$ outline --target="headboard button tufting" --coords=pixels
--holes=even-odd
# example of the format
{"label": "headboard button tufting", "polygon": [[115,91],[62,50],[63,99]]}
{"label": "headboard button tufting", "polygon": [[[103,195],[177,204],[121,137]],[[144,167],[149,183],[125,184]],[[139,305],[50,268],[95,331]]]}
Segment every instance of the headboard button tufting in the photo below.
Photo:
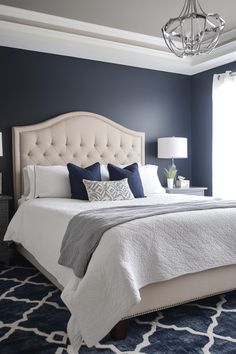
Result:
{"label": "headboard button tufting", "polygon": [[35,125],[13,128],[14,176],[15,200],[19,198],[22,192],[22,169],[29,164],[37,164],[44,165],[57,164],[66,165],[66,163],[74,159],[81,164],[85,166],[97,161],[104,163],[112,162],[116,164],[133,162],[133,160],[144,163],[144,133],[137,132],[126,128],[104,117],[88,112],[71,112]]}

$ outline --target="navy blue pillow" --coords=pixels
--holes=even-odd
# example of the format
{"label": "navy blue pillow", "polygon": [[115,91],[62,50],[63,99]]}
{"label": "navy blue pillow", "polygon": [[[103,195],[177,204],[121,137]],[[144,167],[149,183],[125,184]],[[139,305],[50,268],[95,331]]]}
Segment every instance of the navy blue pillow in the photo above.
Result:
{"label": "navy blue pillow", "polygon": [[67,167],[69,172],[69,176],[71,188],[71,194],[72,194],[71,198],[76,199],[84,200],[88,200],[88,197],[87,192],[85,186],[83,182],[83,179],[98,181],[101,181],[100,164],[98,162],[94,164],[85,168],[82,168],[78,166],[68,162]]}
{"label": "navy blue pillow", "polygon": [[114,165],[110,164],[108,164],[108,169],[110,177],[110,180],[122,180],[120,179],[128,178],[128,180],[129,186],[135,198],[142,198],[144,197],[144,193],[142,184],[141,179],[139,173],[138,166],[137,162],[133,164],[128,166],[124,168],[120,168]]}

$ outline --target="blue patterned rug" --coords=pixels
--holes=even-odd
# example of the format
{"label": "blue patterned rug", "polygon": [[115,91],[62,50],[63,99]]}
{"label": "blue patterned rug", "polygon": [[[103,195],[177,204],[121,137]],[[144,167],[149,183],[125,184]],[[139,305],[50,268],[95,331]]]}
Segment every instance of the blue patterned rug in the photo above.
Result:
{"label": "blue patterned rug", "polygon": [[[89,349],[84,346],[80,349],[80,354],[144,353],[167,354],[197,354],[201,353],[208,354],[236,354],[236,291],[227,294],[213,297],[149,315],[143,316],[131,321],[127,340],[112,342],[108,335],[96,348]],[[0,267],[0,353],[9,354],[63,354],[67,353],[68,338],[66,332],[66,325],[69,318],[69,313],[60,299],[60,292],[43,276],[34,267],[25,267],[13,266],[13,267]]]}

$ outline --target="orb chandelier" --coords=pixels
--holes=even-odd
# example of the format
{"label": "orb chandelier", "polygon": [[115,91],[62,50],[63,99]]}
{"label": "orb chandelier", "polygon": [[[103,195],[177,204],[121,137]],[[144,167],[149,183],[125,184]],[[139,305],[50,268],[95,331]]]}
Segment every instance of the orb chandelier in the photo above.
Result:
{"label": "orb chandelier", "polygon": [[170,19],[164,26],[162,29],[163,36],[168,47],[173,53],[179,57],[192,56],[205,53],[208,54],[215,48],[219,40],[220,35],[225,27],[225,21],[216,13],[212,13],[208,14],[204,12],[198,0],[185,0],[185,3],[179,17]]}

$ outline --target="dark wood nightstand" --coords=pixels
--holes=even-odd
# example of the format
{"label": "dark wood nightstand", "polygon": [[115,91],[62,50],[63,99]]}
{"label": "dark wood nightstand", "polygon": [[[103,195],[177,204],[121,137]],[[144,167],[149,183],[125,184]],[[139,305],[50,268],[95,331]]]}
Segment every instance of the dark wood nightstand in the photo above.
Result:
{"label": "dark wood nightstand", "polygon": [[166,193],[173,194],[182,194],[193,195],[204,196],[205,192],[208,188],[206,187],[191,187],[187,188],[175,188],[171,189],[169,188],[165,188],[166,192]]}
{"label": "dark wood nightstand", "polygon": [[12,199],[12,197],[4,195],[0,195],[0,264],[3,263],[8,265],[10,263],[11,259],[14,255],[14,248],[10,247],[8,242],[4,242],[3,239],[4,236],[9,222],[9,203]]}

